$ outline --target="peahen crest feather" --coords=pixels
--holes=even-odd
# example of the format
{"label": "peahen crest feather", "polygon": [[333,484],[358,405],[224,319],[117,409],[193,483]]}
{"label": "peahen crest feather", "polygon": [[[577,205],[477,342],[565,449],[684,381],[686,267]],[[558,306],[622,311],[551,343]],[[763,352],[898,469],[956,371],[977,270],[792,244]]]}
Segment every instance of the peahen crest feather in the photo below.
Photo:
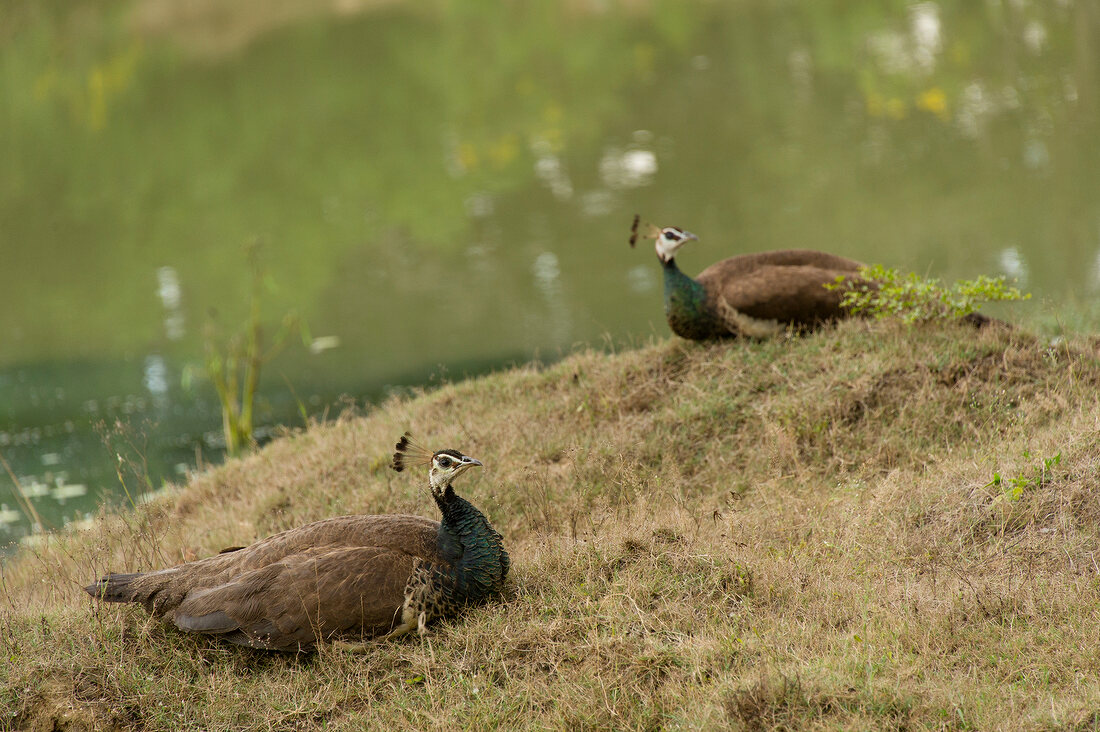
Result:
{"label": "peahen crest feather", "polygon": [[406,431],[396,444],[391,467],[397,472],[401,472],[410,466],[430,465],[434,452],[413,441],[411,433]]}

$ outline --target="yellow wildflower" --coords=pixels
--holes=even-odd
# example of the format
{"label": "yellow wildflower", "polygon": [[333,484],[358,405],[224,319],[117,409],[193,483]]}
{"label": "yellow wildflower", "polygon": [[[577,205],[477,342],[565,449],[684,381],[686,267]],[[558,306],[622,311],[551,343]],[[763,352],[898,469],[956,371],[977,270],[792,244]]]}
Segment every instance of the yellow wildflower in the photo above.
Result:
{"label": "yellow wildflower", "polygon": [[933,87],[926,90],[919,95],[916,102],[917,107],[933,114],[945,121],[950,117],[947,111],[947,99],[945,93],[939,87]]}

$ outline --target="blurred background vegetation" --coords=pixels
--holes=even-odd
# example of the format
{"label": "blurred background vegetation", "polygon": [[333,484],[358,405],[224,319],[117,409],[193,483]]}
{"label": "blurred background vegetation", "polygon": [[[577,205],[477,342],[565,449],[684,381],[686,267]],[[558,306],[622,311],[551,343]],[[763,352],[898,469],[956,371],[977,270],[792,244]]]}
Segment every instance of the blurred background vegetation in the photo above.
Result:
{"label": "blurred background vegetation", "polygon": [[[1051,334],[1095,327],[1100,283],[1100,5],[1085,0],[964,2],[589,0],[520,3],[370,0],[0,0],[0,292],[0,449],[47,524],[58,525],[123,492],[117,463],[137,458],[155,485],[221,453],[221,418],[213,384],[185,377],[203,364],[203,327],[211,318],[231,329],[248,318],[249,267],[241,246],[257,237],[265,241],[263,316],[274,325],[291,309],[311,325],[311,347],[291,347],[264,368],[256,424],[301,424],[299,405],[320,415],[343,394],[372,401],[388,391],[535,357],[551,359],[579,343],[620,343],[666,333],[652,252],[630,252],[625,239],[632,214],[691,229],[703,240],[680,258],[689,273],[734,253],[784,247],[816,248],[943,278],[1004,274],[1036,297],[1010,312]],[[28,532],[8,475],[0,475],[0,543]],[[122,438],[136,455],[106,449],[95,425]]]}

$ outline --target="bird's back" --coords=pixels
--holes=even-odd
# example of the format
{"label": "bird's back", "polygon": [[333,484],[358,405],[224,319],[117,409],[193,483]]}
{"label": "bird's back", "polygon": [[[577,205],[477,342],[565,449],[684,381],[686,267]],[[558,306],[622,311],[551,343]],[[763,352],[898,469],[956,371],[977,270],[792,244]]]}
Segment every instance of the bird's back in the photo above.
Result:
{"label": "bird's back", "polygon": [[709,280],[722,281],[737,277],[743,277],[763,268],[774,268],[790,267],[819,269],[825,271],[834,271],[839,274],[855,275],[863,263],[823,251],[796,249],[788,249],[746,254],[730,257],[713,264],[701,272],[696,279],[702,282]]}
{"label": "bird's back", "polygon": [[708,307],[723,315],[732,332],[746,334],[773,331],[782,325],[811,326],[848,315],[840,306],[844,290],[826,287],[842,276],[849,282],[861,281],[858,275],[859,262],[825,252],[810,250],[778,250],[728,258],[709,267],[696,278],[707,292]]}
{"label": "bird's back", "polygon": [[442,561],[438,548],[439,522],[419,516],[405,515],[351,515],[326,519],[273,535],[246,547],[226,550],[219,554],[163,570],[144,573],[109,575],[86,589],[92,594],[112,602],[141,602],[149,612],[161,615],[171,612],[187,597],[202,590],[227,584],[243,575],[282,563],[293,557],[316,557],[341,549],[370,548],[422,558],[435,562]]}

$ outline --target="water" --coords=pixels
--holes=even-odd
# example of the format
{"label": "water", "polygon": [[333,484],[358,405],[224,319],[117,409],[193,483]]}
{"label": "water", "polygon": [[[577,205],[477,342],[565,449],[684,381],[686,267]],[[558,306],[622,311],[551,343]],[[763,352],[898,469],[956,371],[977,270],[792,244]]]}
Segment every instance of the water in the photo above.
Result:
{"label": "water", "polygon": [[[816,248],[947,278],[1008,274],[1036,298],[1012,311],[1021,317],[1092,326],[1100,280],[1100,15],[1092,2],[711,2],[431,3],[305,0],[289,3],[152,0],[131,4],[103,0],[86,4],[18,2],[0,11],[0,292],[0,450],[48,526],[84,516],[103,500],[124,503],[220,453],[220,416],[211,383],[200,379],[207,323],[232,333],[245,320],[249,279],[242,246],[259,237],[269,277],[263,298],[269,334],[292,308],[306,319],[312,348],[298,342],[269,364],[261,386],[260,422],[299,425],[299,402],[315,415],[332,408],[341,393],[371,401],[391,388],[483,371],[518,359],[556,357],[579,343],[623,342],[665,334],[654,254],[625,246],[631,215],[688,228],[702,237],[678,259],[688,273],[733,253],[793,246]],[[28,532],[5,472],[0,475],[0,543]]]}

